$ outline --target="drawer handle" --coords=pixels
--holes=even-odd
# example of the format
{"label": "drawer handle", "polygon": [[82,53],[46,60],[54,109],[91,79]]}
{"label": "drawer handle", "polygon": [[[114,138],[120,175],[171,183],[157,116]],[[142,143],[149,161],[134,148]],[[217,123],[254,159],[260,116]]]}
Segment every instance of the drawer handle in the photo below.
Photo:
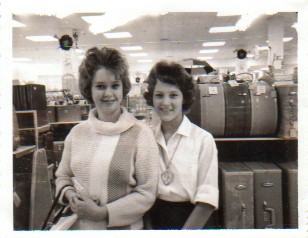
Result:
{"label": "drawer handle", "polygon": [[266,187],[270,187],[274,186],[274,183],[267,182],[262,184],[264,185],[262,186]]}
{"label": "drawer handle", "polygon": [[247,93],[238,93],[238,96],[247,96]]}
{"label": "drawer handle", "polygon": [[263,206],[264,211],[269,213],[270,217],[270,222],[272,222],[265,227],[267,228],[272,228],[276,226],[276,219],[275,210],[272,208],[268,207],[267,203],[265,200]]}
{"label": "drawer handle", "polygon": [[243,190],[247,188],[246,187],[245,185],[238,185],[234,187],[239,190]]}

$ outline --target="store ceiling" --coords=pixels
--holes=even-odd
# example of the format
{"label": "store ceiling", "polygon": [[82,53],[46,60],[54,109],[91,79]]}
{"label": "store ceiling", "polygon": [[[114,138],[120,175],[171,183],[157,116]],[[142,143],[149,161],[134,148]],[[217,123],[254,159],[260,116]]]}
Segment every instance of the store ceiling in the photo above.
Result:
{"label": "store ceiling", "polygon": [[[217,33],[213,34],[209,33],[209,27],[226,26],[235,25],[241,16],[230,16],[218,17],[216,12],[204,13],[170,13],[158,16],[142,16],[124,25],[117,27],[111,31],[127,31],[131,33],[132,38],[116,39],[108,39],[102,34],[93,35],[89,30],[89,24],[80,17],[88,14],[73,14],[61,19],[54,16],[24,15],[13,15],[14,19],[26,25],[26,27],[17,28],[13,28],[13,58],[29,58],[32,60],[27,64],[39,63],[62,64],[61,51],[58,41],[52,42],[34,42],[25,38],[25,36],[42,35],[56,35],[60,37],[65,34],[73,35],[73,32],[77,32],[79,36],[78,43],[79,48],[85,50],[93,46],[104,46],[113,47],[118,49],[122,46],[139,45],[143,47],[142,51],[131,52],[123,51],[129,62],[132,74],[146,73],[155,62],[161,59],[165,59],[177,61],[187,58],[195,58],[201,56],[211,56],[214,58],[206,61],[215,68],[220,67],[231,67],[230,62],[234,62],[236,55],[235,50],[242,48],[253,53],[254,45],[265,46],[268,38],[268,20],[272,17],[280,17],[284,24],[284,37],[294,37],[291,41],[284,43],[284,57],[297,57],[297,34],[296,30],[292,25],[297,22],[297,15],[295,12],[283,13],[278,13],[272,16],[268,15],[263,15],[256,19],[246,31],[239,31],[227,33]],[[225,46],[213,47],[203,47],[202,43],[208,41],[226,41]],[[259,62],[255,61],[253,67],[265,67],[267,56],[267,52],[262,52]],[[218,48],[220,52],[212,54],[200,54],[199,50],[207,48]],[[148,53],[147,57],[131,57],[128,53],[138,53]],[[153,63],[140,63],[136,61],[139,59],[152,59]]]}

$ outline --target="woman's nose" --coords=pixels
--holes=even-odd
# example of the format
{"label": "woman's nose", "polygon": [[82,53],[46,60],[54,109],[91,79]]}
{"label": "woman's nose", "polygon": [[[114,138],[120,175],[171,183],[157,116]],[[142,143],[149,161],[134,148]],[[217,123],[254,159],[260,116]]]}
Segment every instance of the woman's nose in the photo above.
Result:
{"label": "woman's nose", "polygon": [[164,105],[169,105],[170,104],[170,100],[169,97],[164,97],[162,103]]}
{"label": "woman's nose", "polygon": [[104,90],[104,95],[107,96],[113,95],[112,94],[112,89],[110,87],[106,87],[105,92]]}

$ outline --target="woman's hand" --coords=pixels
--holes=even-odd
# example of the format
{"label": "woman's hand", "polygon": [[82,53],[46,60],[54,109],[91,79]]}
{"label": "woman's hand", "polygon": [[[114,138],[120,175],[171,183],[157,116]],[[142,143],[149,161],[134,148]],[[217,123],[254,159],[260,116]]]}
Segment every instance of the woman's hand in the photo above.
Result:
{"label": "woman's hand", "polygon": [[65,192],[65,196],[71,206],[72,200],[72,198],[78,195],[77,194],[75,191],[76,190],[70,189]]}
{"label": "woman's hand", "polygon": [[97,203],[85,195],[81,194],[75,194],[77,195],[72,197],[72,203],[70,203],[72,211],[77,214],[79,218],[84,219],[96,221],[104,220],[108,218],[108,211],[106,207],[107,206],[98,206]]}

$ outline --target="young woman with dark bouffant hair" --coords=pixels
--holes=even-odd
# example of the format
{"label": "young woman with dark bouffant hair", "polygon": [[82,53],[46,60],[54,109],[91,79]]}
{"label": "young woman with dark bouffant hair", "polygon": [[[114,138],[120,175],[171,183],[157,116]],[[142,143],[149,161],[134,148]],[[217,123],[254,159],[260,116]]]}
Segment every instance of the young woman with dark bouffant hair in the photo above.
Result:
{"label": "young woman with dark bouffant hair", "polygon": [[203,228],[214,210],[218,209],[218,166],[217,151],[214,139],[211,134],[190,122],[185,115],[190,109],[194,103],[195,85],[192,78],[180,64],[174,62],[160,61],[153,66],[147,79],[148,85],[148,90],[144,95],[148,105],[153,107],[155,112],[161,120],[157,123],[152,125],[156,140],[160,148],[159,167],[160,171],[157,200],[147,216],[151,221],[150,227],[154,229],[198,229]]}
{"label": "young woman with dark bouffant hair", "polygon": [[57,194],[61,193],[59,203],[68,203],[78,220],[69,228],[73,230],[136,229],[143,229],[143,216],[151,207],[155,200],[157,189],[159,151],[151,129],[145,124],[140,122],[121,105],[122,100],[127,94],[131,87],[129,78],[127,61],[116,49],[95,47],[88,50],[79,68],[79,83],[81,94],[90,102],[95,104],[95,108],[90,110],[88,121],[82,122],[74,127],[66,138],[63,155],[56,173],[56,186]]}

